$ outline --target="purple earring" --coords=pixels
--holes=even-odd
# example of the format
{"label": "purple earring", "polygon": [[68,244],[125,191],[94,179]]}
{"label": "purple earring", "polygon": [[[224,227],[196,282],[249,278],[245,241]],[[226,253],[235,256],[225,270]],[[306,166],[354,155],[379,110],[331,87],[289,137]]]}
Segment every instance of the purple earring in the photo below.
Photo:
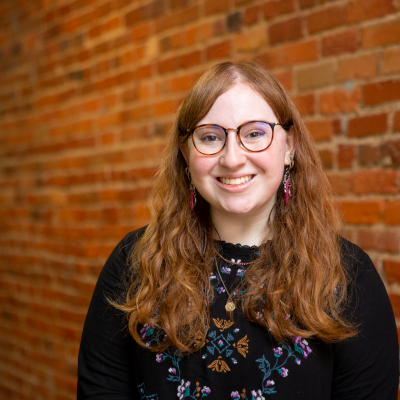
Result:
{"label": "purple earring", "polygon": [[292,186],[290,174],[290,170],[293,166],[294,165],[293,156],[294,155],[290,154],[290,165],[286,166],[285,165],[285,170],[283,180],[283,185],[285,196],[285,204],[287,205],[289,201],[289,197],[291,197],[291,188]]}
{"label": "purple earring", "polygon": [[194,184],[191,178],[190,172],[188,166],[186,169],[186,173],[190,182],[190,204],[191,210],[193,210],[197,203],[196,193],[196,189]]}

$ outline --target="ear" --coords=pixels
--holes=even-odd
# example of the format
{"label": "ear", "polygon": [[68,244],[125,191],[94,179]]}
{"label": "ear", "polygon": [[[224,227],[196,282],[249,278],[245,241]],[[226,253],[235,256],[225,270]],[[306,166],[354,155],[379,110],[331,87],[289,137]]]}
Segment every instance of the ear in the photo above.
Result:
{"label": "ear", "polygon": [[291,158],[293,158],[295,152],[294,145],[294,135],[291,127],[289,131],[286,131],[286,144],[285,161],[285,165],[290,165],[291,163]]}
{"label": "ear", "polygon": [[180,145],[179,148],[182,154],[186,161],[187,165],[189,165],[189,153],[188,148],[186,143]]}

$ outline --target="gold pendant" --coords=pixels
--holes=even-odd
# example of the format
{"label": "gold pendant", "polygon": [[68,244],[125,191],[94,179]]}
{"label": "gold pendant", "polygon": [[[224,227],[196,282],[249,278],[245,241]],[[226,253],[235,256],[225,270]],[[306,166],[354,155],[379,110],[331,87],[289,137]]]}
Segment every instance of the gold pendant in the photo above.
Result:
{"label": "gold pendant", "polygon": [[225,306],[226,310],[230,312],[235,310],[235,304],[232,302],[227,302]]}

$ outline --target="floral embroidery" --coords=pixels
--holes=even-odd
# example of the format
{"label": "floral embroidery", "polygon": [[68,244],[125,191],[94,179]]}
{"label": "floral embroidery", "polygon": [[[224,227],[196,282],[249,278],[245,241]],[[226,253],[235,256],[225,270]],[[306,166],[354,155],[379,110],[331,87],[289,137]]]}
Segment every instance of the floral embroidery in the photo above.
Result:
{"label": "floral embroidery", "polygon": [[138,390],[140,395],[141,400],[143,399],[148,400],[158,400],[158,394],[146,395],[146,391],[145,384],[143,383],[138,386],[137,387]]}
{"label": "floral embroidery", "polygon": [[231,371],[229,367],[224,360],[223,361],[221,356],[218,356],[218,359],[212,362],[212,363],[207,367],[212,369],[212,371],[220,372],[224,372]]}
{"label": "floral embroidery", "polygon": [[[226,329],[230,327],[230,326],[234,324],[234,322],[232,321],[228,321],[221,319],[221,321],[218,317],[217,319],[213,318],[213,320],[215,324],[219,329],[221,332]],[[235,333],[235,330],[234,331]]]}
{"label": "floral embroidery", "polygon": [[190,392],[191,381],[185,381],[183,378],[178,387],[177,390],[177,398],[182,399],[187,397],[195,399],[200,397],[201,395],[201,398],[207,396],[211,393],[211,389],[205,385],[202,389],[199,385],[199,382],[196,382],[196,387],[192,395]]}
{"label": "floral embroidery", "polygon": [[237,344],[234,344],[234,347],[236,347],[240,354],[245,358],[246,358],[246,353],[248,353],[248,344],[249,340],[247,339],[247,335],[241,339]]}
{"label": "floral embroidery", "polygon": [[[251,393],[251,400],[261,400],[265,398],[261,394],[270,394],[277,393],[274,387],[275,383],[273,380],[269,379],[271,375],[275,370],[279,375],[284,378],[288,377],[290,371],[285,366],[290,357],[294,357],[297,365],[302,364],[296,353],[301,354],[306,359],[311,352],[312,354],[312,350],[308,345],[307,341],[299,336],[292,338],[293,345],[293,349],[290,344],[280,342],[276,348],[273,348],[273,353],[275,358],[275,362],[273,366],[271,366],[270,362],[263,356],[255,361],[259,364],[259,369],[263,372],[262,389],[252,390]],[[244,388],[241,394],[236,391],[231,391],[231,398],[240,398],[248,400],[245,389]]]}
{"label": "floral embroidery", "polygon": [[168,371],[170,374],[167,379],[170,381],[175,382],[181,382],[179,363],[182,358],[183,357],[177,353],[179,352],[175,352],[171,353],[168,349],[162,353],[156,354],[156,361],[159,363],[163,362],[167,358],[171,359],[173,366],[168,369]]}

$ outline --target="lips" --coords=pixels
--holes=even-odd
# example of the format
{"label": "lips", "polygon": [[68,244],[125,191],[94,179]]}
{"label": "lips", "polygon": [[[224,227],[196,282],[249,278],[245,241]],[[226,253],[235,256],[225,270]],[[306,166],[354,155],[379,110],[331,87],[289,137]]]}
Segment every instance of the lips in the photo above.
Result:
{"label": "lips", "polygon": [[250,181],[254,176],[255,175],[247,175],[242,177],[234,179],[219,177],[218,180],[224,184],[229,185],[239,185],[246,182]]}

